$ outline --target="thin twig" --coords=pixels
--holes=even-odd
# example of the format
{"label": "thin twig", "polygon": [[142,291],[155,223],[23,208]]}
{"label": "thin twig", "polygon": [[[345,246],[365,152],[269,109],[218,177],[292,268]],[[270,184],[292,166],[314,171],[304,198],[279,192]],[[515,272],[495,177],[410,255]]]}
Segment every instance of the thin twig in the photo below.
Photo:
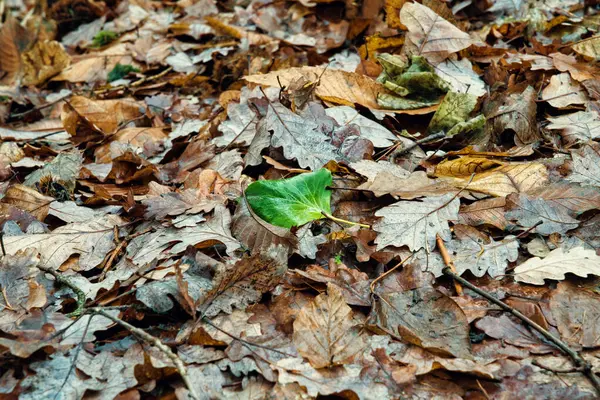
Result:
{"label": "thin twig", "polygon": [[63,284],[73,290],[77,297],[76,302],[77,306],[75,310],[67,315],[69,317],[75,317],[81,315],[83,311],[86,299],[86,296],[84,292],[67,277],[60,274],[56,271],[50,268],[45,266],[37,265],[37,268],[53,276],[58,283]]}
{"label": "thin twig", "polygon": [[402,261],[400,262],[389,270],[382,274],[378,277],[373,280],[370,285],[370,292],[375,295],[375,291],[374,291],[376,283],[384,278],[403,265],[414,256],[414,253]]}
{"label": "thin twig", "polygon": [[442,131],[430,135],[416,141],[410,145],[402,149],[398,149],[390,155],[390,162],[394,163],[396,158],[401,156],[409,152],[420,145],[440,139],[446,138],[446,133]]}
{"label": "thin twig", "polygon": [[[578,352],[572,349],[564,342],[552,334],[547,330],[514,308],[474,285],[454,272],[448,267],[443,268],[443,274],[448,276],[474,292],[518,318],[543,336],[571,358],[574,362],[577,368],[581,370],[590,381],[600,396],[600,378],[593,371],[590,363],[580,356]],[[444,246],[443,242],[438,242],[438,246]]]}
{"label": "thin twig", "polygon": [[132,325],[108,313],[102,308],[95,307],[87,310],[88,311],[101,315],[109,319],[128,330],[133,334],[138,336],[155,347],[168,357],[173,362],[185,385],[189,392],[190,397],[195,400],[200,400],[200,397],[197,393],[189,378],[186,367],[183,361],[166,345],[158,338],[148,333],[143,330]]}
{"label": "thin twig", "polygon": [[[443,260],[444,264],[451,269],[453,273],[457,274],[457,271],[453,261],[449,254],[445,245],[442,239],[439,234],[436,234],[436,240],[438,248]],[[458,296],[462,296],[463,292],[462,286],[456,281],[454,281],[455,289]]]}

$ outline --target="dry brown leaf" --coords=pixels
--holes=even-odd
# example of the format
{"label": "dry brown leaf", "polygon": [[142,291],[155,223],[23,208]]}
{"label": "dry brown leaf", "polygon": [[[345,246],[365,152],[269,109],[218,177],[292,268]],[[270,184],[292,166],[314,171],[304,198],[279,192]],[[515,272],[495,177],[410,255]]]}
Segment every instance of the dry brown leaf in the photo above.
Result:
{"label": "dry brown leaf", "polygon": [[[147,159],[161,152],[164,148],[163,143],[168,139],[169,135],[165,132],[163,128],[157,127],[133,127],[120,130],[117,134],[112,137],[112,142],[119,142],[125,144],[130,148],[140,151]],[[112,162],[115,154],[111,154],[111,143],[106,143],[96,148],[94,154],[96,163],[100,164]]]}
{"label": "dry brown leaf", "polygon": [[353,318],[353,311],[345,302],[341,292],[335,285],[330,283],[327,287],[327,294],[323,293],[315,298],[312,302],[302,308],[293,325],[294,330],[293,339],[298,351],[302,356],[307,358],[314,368],[321,368],[339,365],[350,364],[358,354],[362,352],[365,345],[361,328]]}
{"label": "dry brown leaf", "polygon": [[68,100],[67,105],[62,112],[61,117],[65,130],[72,135],[77,135],[77,128],[79,124],[91,124],[94,129],[100,133],[107,135],[115,134],[122,125],[130,122],[143,115],[143,108],[139,103],[134,100],[127,99],[107,100],[93,100],[83,96],[73,96]]}
{"label": "dry brown leaf", "polygon": [[69,66],[70,62],[70,58],[60,43],[56,41],[38,41],[31,49],[22,55],[23,63],[23,71],[24,75],[23,80],[23,85],[39,85],[56,75]]}
{"label": "dry brown leaf", "polygon": [[17,207],[22,210],[28,212],[40,221],[44,221],[50,209],[50,205],[54,200],[54,198],[41,194],[37,191],[27,186],[18,184],[9,187],[0,201],[6,204],[10,204]]}
{"label": "dry brown leaf", "polygon": [[467,359],[471,358],[468,321],[464,313],[453,300],[432,287],[422,287],[401,292],[381,294],[374,308],[377,326],[409,343],[437,352]]}
{"label": "dry brown leaf", "polygon": [[553,53],[549,55],[552,58],[555,68],[562,72],[569,72],[573,79],[579,82],[594,78],[597,74],[596,68],[587,63],[582,63],[577,61],[576,57],[559,53]]}
{"label": "dry brown leaf", "polygon": [[43,307],[46,303],[46,290],[41,282],[41,272],[37,267],[40,261],[40,258],[36,251],[32,249],[20,251],[11,257],[4,257],[0,265],[0,288],[2,288],[2,297],[3,308],[7,307],[16,310],[29,310],[35,307]]}
{"label": "dry brown leaf", "polygon": [[494,226],[502,230],[506,229],[509,223],[504,214],[506,199],[502,197],[480,200],[468,205],[461,205],[458,216],[458,223],[476,226],[485,224]]}
{"label": "dry brown leaf", "polygon": [[407,27],[408,31],[406,38],[407,42],[406,45],[412,54],[422,55],[430,61],[441,61],[449,56],[449,54],[457,52],[470,46],[473,42],[469,35],[458,28],[437,14],[430,8],[418,3],[406,3],[402,8],[400,14],[400,21]]}
{"label": "dry brown leaf", "polygon": [[591,348],[600,346],[600,309],[598,306],[600,299],[600,295],[594,291],[566,282],[560,282],[556,289],[551,292],[549,306],[559,331],[563,339],[568,342],[583,346],[585,348]]}
{"label": "dry brown leaf", "polygon": [[551,77],[550,83],[542,92],[541,98],[554,107],[559,108],[563,108],[573,104],[585,104],[588,100],[587,96],[580,85],[572,80],[569,73],[562,73]]}
{"label": "dry brown leaf", "polygon": [[0,32],[0,74],[0,83],[7,85],[12,84],[21,71],[21,54],[29,45],[31,38],[26,29],[22,27],[14,17],[9,16],[4,23]]}
{"label": "dry brown leaf", "polygon": [[356,73],[339,70],[332,70],[319,67],[301,67],[297,68],[291,68],[284,70],[275,71],[262,75],[251,75],[243,78],[249,82],[272,87],[278,87],[281,85],[288,87],[292,82],[303,79],[309,82],[315,82],[321,77],[318,85],[315,90],[315,94],[324,101],[336,104],[352,106],[356,103],[372,109],[379,109],[377,102],[377,98],[378,94],[387,92],[383,86],[370,78]]}
{"label": "dry brown leaf", "polygon": [[[529,163],[513,163],[502,165],[498,167],[481,173],[477,173],[471,178],[470,176],[458,177],[441,176],[440,179],[458,188],[465,188],[470,191],[483,193],[499,197],[504,197],[511,193],[517,193],[526,192],[538,188],[547,184],[548,178],[548,173],[545,166],[540,163],[533,162]],[[468,170],[471,166],[467,165],[463,168]],[[455,166],[460,167],[460,161]]]}
{"label": "dry brown leaf", "polygon": [[479,320],[475,324],[476,327],[484,332],[489,336],[515,346],[526,348],[537,353],[551,352],[555,349],[552,345],[546,344],[541,340],[541,336],[533,332],[518,320],[512,318],[505,314],[498,317],[494,317],[489,315]]}
{"label": "dry brown leaf", "polygon": [[70,67],[66,69],[52,79],[54,81],[66,81],[74,83],[88,83],[98,81],[106,81],[108,73],[114,68],[117,63],[137,66],[130,54],[126,43],[120,43],[99,52],[87,54],[73,59]]}
{"label": "dry brown leaf", "polygon": [[538,141],[541,137],[538,131],[536,114],[537,115],[536,91],[529,85],[522,93],[512,93],[508,95],[501,94],[492,100],[486,108],[484,105],[484,112],[487,119],[486,128],[486,132],[492,139],[499,139],[505,131],[514,132],[515,135],[514,140],[515,144],[519,146],[529,144]]}

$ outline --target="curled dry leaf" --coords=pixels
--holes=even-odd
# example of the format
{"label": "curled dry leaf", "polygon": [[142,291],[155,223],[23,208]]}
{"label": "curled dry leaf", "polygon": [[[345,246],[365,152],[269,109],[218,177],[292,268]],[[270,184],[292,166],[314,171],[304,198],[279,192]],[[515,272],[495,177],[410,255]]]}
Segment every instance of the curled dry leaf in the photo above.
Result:
{"label": "curled dry leaf", "polygon": [[544,259],[537,257],[531,258],[516,267],[514,271],[514,277],[516,281],[539,285],[544,285],[544,279],[565,280],[565,274],[570,273],[583,277],[590,275],[600,276],[600,256],[597,256],[595,250],[587,249],[583,247],[576,247],[566,251],[561,247],[550,252]]}
{"label": "curled dry leaf", "polygon": [[232,233],[240,242],[250,249],[253,254],[261,253],[278,246],[283,249],[288,253],[299,246],[298,239],[289,229],[270,224],[263,220],[248,207],[246,199],[242,198],[239,202],[232,220]]}
{"label": "curled dry leaf", "polygon": [[308,359],[315,369],[339,365],[350,364],[365,346],[362,329],[353,318],[353,311],[345,302],[340,289],[335,285],[330,283],[327,287],[327,294],[323,293],[316,297],[313,301],[302,308],[293,325],[294,332],[293,340],[300,354]]}
{"label": "curled dry leaf", "polygon": [[10,204],[17,207],[22,210],[28,212],[40,221],[44,221],[50,209],[50,204],[55,200],[51,197],[47,196],[41,194],[37,191],[25,185],[16,184],[9,187],[0,201],[6,204]]}
{"label": "curled dry leaf", "polygon": [[484,107],[484,111],[488,121],[486,125],[486,133],[493,138],[498,138],[507,130],[514,132],[515,136],[514,140],[516,145],[523,145],[535,142],[541,138],[538,131],[536,115],[537,115],[536,92],[533,87],[529,86],[521,93],[512,93],[508,95],[501,95],[490,103],[488,107]]}

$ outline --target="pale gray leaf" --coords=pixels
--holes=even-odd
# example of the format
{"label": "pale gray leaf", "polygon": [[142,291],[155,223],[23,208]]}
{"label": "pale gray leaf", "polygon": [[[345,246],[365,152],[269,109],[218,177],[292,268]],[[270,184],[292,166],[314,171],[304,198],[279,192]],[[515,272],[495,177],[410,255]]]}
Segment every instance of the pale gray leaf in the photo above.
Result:
{"label": "pale gray leaf", "polygon": [[507,219],[514,220],[523,227],[530,228],[537,224],[534,231],[543,235],[549,235],[553,233],[558,233],[563,234],[578,227],[579,221],[573,218],[570,214],[568,209],[554,206],[547,201],[541,198],[534,198],[528,195],[515,193],[507,196],[507,203],[509,210],[505,215]]}
{"label": "pale gray leaf", "polygon": [[571,153],[573,160],[573,172],[567,179],[572,182],[581,183],[582,185],[595,186],[600,186],[600,154],[592,146],[585,146],[580,152],[572,151]]}
{"label": "pale gray leaf", "polygon": [[343,126],[353,124],[359,127],[360,131],[360,136],[371,141],[375,147],[388,147],[393,145],[398,139],[393,133],[383,126],[359,114],[357,110],[348,106],[339,106],[326,109],[325,111],[328,116],[333,118],[339,125]]}

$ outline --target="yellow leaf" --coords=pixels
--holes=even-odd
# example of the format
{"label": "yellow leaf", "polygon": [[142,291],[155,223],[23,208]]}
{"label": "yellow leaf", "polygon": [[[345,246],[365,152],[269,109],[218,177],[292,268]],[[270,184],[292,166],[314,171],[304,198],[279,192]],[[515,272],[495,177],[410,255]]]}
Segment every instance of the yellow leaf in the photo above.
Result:
{"label": "yellow leaf", "polygon": [[83,96],[73,96],[67,101],[68,106],[64,108],[61,118],[65,129],[69,134],[74,135],[77,133],[77,128],[80,123],[92,124],[94,129],[106,135],[110,135],[116,133],[121,124],[129,122],[141,116],[140,105],[136,101],[128,99],[108,100],[92,100]]}
{"label": "yellow leaf", "polygon": [[50,78],[56,75],[69,66],[70,62],[70,58],[60,43],[56,41],[44,41],[42,42],[37,42],[33,48],[22,55],[24,76],[23,81],[23,85],[40,85]]}
{"label": "yellow leaf", "polygon": [[589,58],[596,59],[600,59],[600,35],[597,35],[590,38],[580,41],[576,43],[571,46],[573,50],[582,55]]}

